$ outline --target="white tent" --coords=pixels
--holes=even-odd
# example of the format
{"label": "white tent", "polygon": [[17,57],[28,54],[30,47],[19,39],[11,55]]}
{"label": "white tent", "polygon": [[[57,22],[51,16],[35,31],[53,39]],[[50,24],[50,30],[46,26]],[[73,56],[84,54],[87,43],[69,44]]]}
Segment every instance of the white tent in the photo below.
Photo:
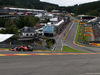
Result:
{"label": "white tent", "polygon": [[43,16],[40,12],[40,14],[35,15],[35,17],[41,18]]}
{"label": "white tent", "polygon": [[60,24],[64,23],[64,22],[63,18],[61,21],[56,24],[55,25],[55,26],[59,26]]}
{"label": "white tent", "polygon": [[14,35],[12,34],[0,34],[0,42],[2,42],[8,39]]}
{"label": "white tent", "polygon": [[55,22],[59,21],[58,20],[58,18],[51,18],[50,21]]}
{"label": "white tent", "polygon": [[97,21],[97,17],[94,18],[88,21],[88,23],[92,22],[96,22]]}

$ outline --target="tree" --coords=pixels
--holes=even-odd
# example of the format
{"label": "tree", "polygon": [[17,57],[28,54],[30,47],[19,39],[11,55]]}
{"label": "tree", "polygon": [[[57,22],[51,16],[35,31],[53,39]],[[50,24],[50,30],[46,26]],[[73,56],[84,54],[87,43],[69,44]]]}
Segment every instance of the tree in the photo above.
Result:
{"label": "tree", "polygon": [[12,24],[13,22],[10,21],[10,19],[6,19],[8,20],[6,21],[4,26],[5,28],[9,28]]}
{"label": "tree", "polygon": [[34,27],[32,26],[36,25],[39,20],[40,19],[36,17],[32,17],[28,16],[26,17],[22,17],[18,19],[17,24],[16,24],[18,28],[23,28],[25,26]]}
{"label": "tree", "polygon": [[98,10],[92,10],[94,11],[90,11],[87,13],[88,15],[99,16],[99,14]]}
{"label": "tree", "polygon": [[46,20],[42,20],[41,23],[45,23],[50,22],[50,20],[46,18],[44,19]]}
{"label": "tree", "polygon": [[5,23],[7,20],[8,19],[2,18],[4,19],[0,19],[0,27],[4,27]]}
{"label": "tree", "polygon": [[12,22],[9,18],[5,23],[4,27],[6,28],[4,30],[3,28],[0,32],[0,33],[7,34],[17,34],[18,33],[17,28],[13,21],[12,19]]}

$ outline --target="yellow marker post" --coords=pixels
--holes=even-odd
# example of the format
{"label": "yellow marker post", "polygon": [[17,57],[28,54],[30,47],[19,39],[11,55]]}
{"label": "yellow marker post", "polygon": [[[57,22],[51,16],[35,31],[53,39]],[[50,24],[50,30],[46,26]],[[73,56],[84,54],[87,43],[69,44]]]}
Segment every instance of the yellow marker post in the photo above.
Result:
{"label": "yellow marker post", "polygon": [[12,42],[10,42],[10,44],[11,46]]}

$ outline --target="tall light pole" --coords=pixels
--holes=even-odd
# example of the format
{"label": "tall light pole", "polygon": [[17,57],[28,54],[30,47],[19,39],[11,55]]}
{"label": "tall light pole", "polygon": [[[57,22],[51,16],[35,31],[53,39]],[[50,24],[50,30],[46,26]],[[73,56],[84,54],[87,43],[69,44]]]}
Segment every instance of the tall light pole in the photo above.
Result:
{"label": "tall light pole", "polygon": [[1,4],[1,0],[0,1],[0,6]]}

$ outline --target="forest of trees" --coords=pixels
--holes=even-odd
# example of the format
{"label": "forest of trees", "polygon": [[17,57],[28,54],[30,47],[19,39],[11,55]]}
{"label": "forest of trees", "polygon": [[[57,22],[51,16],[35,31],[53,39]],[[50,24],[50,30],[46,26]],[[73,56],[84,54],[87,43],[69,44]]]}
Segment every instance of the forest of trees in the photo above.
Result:
{"label": "forest of trees", "polygon": [[39,0],[1,0],[0,5],[1,6],[11,6],[15,7],[28,8],[37,9],[41,9],[45,10],[50,11],[54,9],[56,10],[65,11],[71,13],[72,12],[76,14],[76,15],[81,14],[85,14],[89,15],[100,16],[100,12],[99,14],[100,10],[100,0],[94,2],[86,3],[78,5],[71,6],[67,7],[61,7],[55,4],[48,3],[46,2],[42,2]]}
{"label": "forest of trees", "polygon": [[6,29],[2,29],[0,32],[0,33],[7,34],[16,34],[19,32],[17,30],[24,27],[25,26],[34,27],[37,23],[39,20],[39,18],[35,17],[25,16],[27,17],[22,17],[15,19],[16,18],[12,19],[8,19],[10,18],[6,19],[6,18],[0,19],[0,27],[4,27]]}
{"label": "forest of trees", "polygon": [[1,6],[11,6],[24,8],[28,8],[37,9],[41,9],[51,11],[53,9],[59,9],[59,6],[55,4],[48,3],[44,2],[40,2],[40,0],[1,0],[1,4],[0,2]]}
{"label": "forest of trees", "polygon": [[96,16],[100,16],[100,0],[98,1],[92,2],[83,4],[77,5],[70,7],[71,8],[71,12],[73,12],[78,15],[79,14],[83,14]]}

